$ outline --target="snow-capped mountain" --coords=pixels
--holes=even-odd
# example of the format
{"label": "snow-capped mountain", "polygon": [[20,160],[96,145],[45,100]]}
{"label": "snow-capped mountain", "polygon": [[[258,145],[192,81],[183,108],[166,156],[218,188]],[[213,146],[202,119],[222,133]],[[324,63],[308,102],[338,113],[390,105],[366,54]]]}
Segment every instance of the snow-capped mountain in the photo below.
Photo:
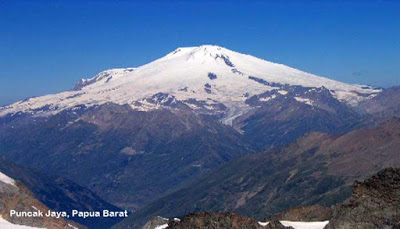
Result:
{"label": "snow-capped mountain", "polygon": [[[189,48],[180,48],[162,58],[138,68],[114,69],[103,72],[92,78],[79,81],[73,89],[61,93],[28,99],[0,108],[0,154],[9,157],[20,164],[51,174],[62,175],[91,190],[107,201],[122,208],[136,211],[163,195],[229,161],[245,155],[287,145],[309,132],[321,132],[339,135],[366,125],[371,118],[371,114],[360,110],[364,103],[352,108],[360,101],[372,102],[377,106],[386,104],[389,98],[398,98],[396,91],[382,90],[365,86],[346,84],[307,73],[282,65],[273,63],[215,46],[202,46]],[[398,110],[394,103],[392,111]]]}
{"label": "snow-capped mountain", "polygon": [[[228,123],[251,108],[245,101],[252,96],[261,94],[278,88],[280,94],[287,93],[280,88],[285,85],[300,85],[304,87],[323,87],[328,88],[334,97],[351,105],[355,105],[360,101],[372,97],[381,91],[368,86],[348,84],[307,73],[287,66],[266,61],[252,56],[239,53],[218,46],[204,45],[205,46],[179,48],[163,57],[148,64],[136,68],[114,69],[104,71],[90,79],[82,79],[73,90],[29,99],[0,108],[0,116],[20,112],[36,115],[51,115],[66,109],[74,109],[78,107],[90,107],[110,102],[118,104],[128,104],[134,109],[146,111],[156,109],[164,106],[173,107],[178,104],[197,110],[223,113],[224,117],[222,120]],[[309,99],[298,97],[297,100],[309,104],[313,104]],[[274,96],[262,99],[273,99]]]}

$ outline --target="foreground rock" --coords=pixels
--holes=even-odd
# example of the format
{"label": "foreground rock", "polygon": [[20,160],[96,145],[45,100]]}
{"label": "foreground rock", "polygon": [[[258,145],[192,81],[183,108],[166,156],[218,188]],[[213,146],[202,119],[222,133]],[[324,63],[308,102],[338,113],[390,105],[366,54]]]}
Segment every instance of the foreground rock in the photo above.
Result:
{"label": "foreground rock", "polygon": [[184,217],[179,221],[170,221],[167,228],[172,229],[197,228],[211,229],[212,228],[229,228],[236,229],[234,228],[251,229],[259,229],[264,228],[254,219],[243,217],[234,213],[226,213],[204,212],[200,212],[198,213],[192,213]]}
{"label": "foreground rock", "polygon": [[400,168],[387,168],[363,182],[355,182],[353,194],[347,201],[335,208],[332,218],[326,228],[331,229],[364,228],[364,229],[383,228],[399,228],[400,210]]}
{"label": "foreground rock", "polygon": [[282,224],[282,223],[276,220],[274,220],[270,222],[263,228],[268,229],[293,229],[293,227],[287,227],[283,225]]}
{"label": "foreground rock", "polygon": [[33,193],[29,190],[21,183],[0,172],[0,219],[2,228],[17,228],[22,225],[37,228],[45,228],[60,229],[69,228],[67,229],[86,228],[72,221],[68,221],[62,218],[40,216],[36,217],[22,217],[15,214],[15,212],[29,212],[34,215],[38,212],[43,212],[45,215],[50,209],[34,197]]}
{"label": "foreground rock", "polygon": [[[292,208],[287,210],[272,219],[279,220],[301,221],[305,222],[316,221],[325,221],[330,219],[331,217],[332,212],[332,208],[319,205],[311,205],[309,206],[299,206],[301,207]],[[267,218],[266,221],[269,221],[269,218]]]}
{"label": "foreground rock", "polygon": [[142,229],[157,229],[161,227],[163,225],[168,224],[168,219],[158,216],[154,216],[144,225]]}
{"label": "foreground rock", "polygon": [[323,229],[327,225],[328,221],[293,221],[272,219],[265,222],[258,222],[251,218],[247,218],[234,213],[226,212],[221,213],[209,212],[200,212],[196,213],[192,213],[186,216],[181,219],[175,218],[168,220],[162,217],[156,216],[151,218],[141,229],[184,229],[188,228],[205,229],[226,229],[224,228],[241,229],[256,229],[260,228],[267,229]]}
{"label": "foreground rock", "polygon": [[[29,168],[22,167],[16,164],[4,157],[0,157],[0,172],[18,181],[26,187],[35,197],[39,201],[49,208],[55,211],[71,213],[74,210],[85,212],[101,211],[105,210],[112,211],[122,211],[122,210],[104,201],[94,193],[86,188],[82,187],[71,181],[62,177],[40,173]],[[90,228],[94,228],[98,229],[103,228],[108,228],[120,221],[124,217],[88,217],[84,218],[71,215],[69,219]]]}

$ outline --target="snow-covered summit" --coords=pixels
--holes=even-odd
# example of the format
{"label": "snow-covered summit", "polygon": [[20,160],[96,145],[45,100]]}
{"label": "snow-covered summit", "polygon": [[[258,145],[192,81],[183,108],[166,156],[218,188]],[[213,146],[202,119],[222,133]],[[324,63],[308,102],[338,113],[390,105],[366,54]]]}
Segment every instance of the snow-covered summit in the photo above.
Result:
{"label": "snow-covered summit", "polygon": [[29,99],[0,108],[0,116],[12,113],[21,112],[31,113],[37,115],[50,115],[68,109],[83,105],[87,107],[103,104],[109,102],[120,104],[130,104],[134,109],[143,110],[157,109],[162,105],[162,101],[148,100],[157,94],[162,93],[164,102],[168,99],[169,103],[181,102],[194,109],[198,108],[200,102],[205,108],[213,109],[214,104],[222,104],[226,106],[230,117],[243,113],[250,108],[244,101],[253,95],[257,95],[269,90],[275,89],[280,85],[300,85],[306,87],[327,87],[335,97],[350,104],[355,104],[359,101],[366,99],[369,95],[378,93],[380,90],[365,86],[348,84],[307,73],[284,65],[271,62],[248,55],[238,53],[218,46],[202,45],[204,46],[179,48],[159,59],[137,68],[113,69],[102,72],[90,79],[82,79],[73,90]]}

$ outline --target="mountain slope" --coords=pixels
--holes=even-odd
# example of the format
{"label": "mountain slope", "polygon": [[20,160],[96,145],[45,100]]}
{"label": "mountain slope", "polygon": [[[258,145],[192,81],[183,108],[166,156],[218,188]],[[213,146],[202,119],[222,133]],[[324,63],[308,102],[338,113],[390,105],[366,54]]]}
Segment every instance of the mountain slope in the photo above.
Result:
{"label": "mountain slope", "polygon": [[[17,228],[15,229],[42,228],[69,229],[84,228],[83,226],[63,218],[47,217],[43,216],[39,217],[17,217],[14,212],[36,212],[40,211],[44,214],[48,212],[50,209],[35,197],[32,192],[21,183],[0,172],[0,226],[3,228]],[[12,210],[16,211],[12,212]]]}
{"label": "mountain slope", "polygon": [[386,120],[391,118],[400,116],[400,100],[398,99],[400,96],[400,86],[395,86],[386,89],[373,98],[362,102],[359,105],[359,109],[368,114],[372,115],[376,123],[382,120]]}
{"label": "mountain slope", "polygon": [[[61,211],[72,212],[72,210],[89,211],[100,211],[105,210],[116,211],[120,211],[122,210],[106,202],[89,190],[76,184],[69,180],[61,177],[46,175],[17,165],[4,157],[0,157],[0,171],[5,174],[12,177],[17,180],[33,193],[38,200],[51,209],[55,211]],[[71,217],[70,219],[75,221],[90,228],[108,228],[122,219],[123,218],[87,218]]]}
{"label": "mountain slope", "polygon": [[314,88],[299,86],[284,86],[279,90],[275,89],[256,96],[251,97],[245,102],[255,108],[246,114],[239,117],[233,121],[233,125],[236,129],[240,130],[248,141],[260,151],[266,148],[276,146],[283,146],[295,140],[308,132],[323,132],[335,134],[341,134],[357,128],[363,126],[368,117],[358,113],[347,105],[337,100],[327,88]]}
{"label": "mountain slope", "polygon": [[190,184],[178,191],[165,196],[147,206],[120,223],[120,225],[138,226],[142,224],[153,215],[160,215],[166,217],[176,217],[192,212],[208,210],[217,211],[231,211],[248,216],[255,217],[260,220],[267,215],[273,215],[292,207],[315,204],[331,205],[343,201],[350,195],[351,185],[355,179],[361,179],[385,167],[400,165],[400,158],[397,151],[400,147],[400,119],[393,119],[374,128],[360,129],[341,136],[332,136],[320,133],[311,133],[282,149],[246,156],[230,162]]}
{"label": "mountain slope", "polygon": [[132,110],[130,106],[122,106],[114,104],[105,104],[98,107],[87,109],[82,115],[75,115],[68,112],[63,112],[49,118],[36,118],[34,122],[24,116],[9,122],[0,129],[0,147],[4,150],[3,154],[20,164],[33,167],[46,173],[61,175],[89,188],[108,201],[124,208],[136,209],[164,192],[177,187],[182,182],[209,171],[216,166],[238,156],[252,152],[251,148],[242,140],[240,135],[232,128],[207,117],[201,117],[189,111],[176,113],[163,109],[146,112]]}
{"label": "mountain slope", "polygon": [[[276,90],[269,92],[279,94],[274,101],[261,101],[266,95],[249,98],[247,102],[258,108],[234,121],[232,127],[218,121],[218,117],[198,114],[191,109],[184,108],[176,109],[159,109],[147,111],[134,110],[129,106],[109,103],[94,107],[77,109],[73,111],[64,111],[49,117],[34,117],[24,114],[16,115],[0,119],[0,147],[4,150],[3,154],[20,164],[38,169],[45,173],[62,175],[90,189],[109,202],[123,208],[138,209],[166,192],[175,190],[185,183],[236,157],[274,146],[281,146],[310,131],[342,132],[355,128],[362,119],[347,106],[336,99],[326,89],[299,88],[287,88],[287,95],[282,95]],[[312,105],[296,100],[296,98],[308,98]]]}

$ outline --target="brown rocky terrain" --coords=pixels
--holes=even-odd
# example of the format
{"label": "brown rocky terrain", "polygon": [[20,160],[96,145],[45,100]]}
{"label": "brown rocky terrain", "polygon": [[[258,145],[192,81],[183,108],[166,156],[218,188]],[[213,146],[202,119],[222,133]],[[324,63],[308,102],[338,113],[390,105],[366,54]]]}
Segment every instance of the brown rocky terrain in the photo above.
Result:
{"label": "brown rocky terrain", "polygon": [[188,215],[184,217],[179,221],[170,221],[167,228],[172,229],[200,228],[203,229],[222,229],[226,228],[239,229],[239,228],[246,229],[261,229],[265,228],[258,224],[256,220],[238,215],[234,213],[226,213],[204,212],[200,212],[198,213],[193,213]]}
{"label": "brown rocky terrain", "polygon": [[141,229],[156,229],[161,227],[169,229],[173,228],[178,229],[184,229],[188,228],[199,229],[223,229],[227,228],[238,229],[293,229],[293,227],[288,227],[283,225],[278,220],[274,219],[270,220],[266,225],[257,222],[253,219],[244,217],[233,213],[226,212],[222,213],[208,212],[201,212],[197,213],[192,213],[182,218],[182,220],[175,218],[170,220],[163,218],[159,216],[152,217]]}
{"label": "brown rocky terrain", "polygon": [[16,180],[15,185],[5,183],[0,181],[0,211],[1,217],[10,222],[14,224],[25,225],[33,227],[59,229],[66,229],[85,228],[85,227],[74,222],[67,220],[63,218],[47,217],[16,217],[15,215],[11,216],[10,214],[10,210],[14,210],[20,212],[33,212],[42,211],[44,214],[51,210],[37,199],[35,197],[32,192],[28,189],[21,183]]}
{"label": "brown rocky terrain", "polygon": [[[331,217],[332,212],[332,208],[324,206],[318,205],[310,205],[308,206],[302,206],[288,209],[273,218],[273,220],[280,220],[299,221],[303,221],[307,222],[312,221],[322,221],[329,220]],[[270,221],[272,219],[268,218],[264,220],[266,221]]]}
{"label": "brown rocky terrain", "polygon": [[294,228],[289,226],[289,227],[283,225],[277,220],[273,220],[271,221],[267,224],[268,225],[263,228],[266,229],[292,229]]}
{"label": "brown rocky terrain", "polygon": [[355,182],[352,196],[348,200],[334,208],[330,222],[325,229],[345,229],[360,228],[367,229],[380,228],[384,229],[395,228],[399,228],[400,224],[400,168],[387,168],[368,179],[362,182]]}
{"label": "brown rocky terrain", "polygon": [[[44,174],[30,168],[26,168],[16,164],[4,157],[0,157],[0,171],[15,180],[17,180],[22,184],[41,202],[49,208],[55,211],[59,211],[72,212],[72,210],[87,211],[87,212],[107,210],[112,211],[120,211],[122,210],[106,202],[91,191],[65,178],[57,176]],[[69,219],[91,228],[108,228],[124,218],[117,217],[113,218],[109,217],[89,217],[85,218],[72,216]]]}

